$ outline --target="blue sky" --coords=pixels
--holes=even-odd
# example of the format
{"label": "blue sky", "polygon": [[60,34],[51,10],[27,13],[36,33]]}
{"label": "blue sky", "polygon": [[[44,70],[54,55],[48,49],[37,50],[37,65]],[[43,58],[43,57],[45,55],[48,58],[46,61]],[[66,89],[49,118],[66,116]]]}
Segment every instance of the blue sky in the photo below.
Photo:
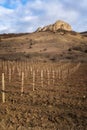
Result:
{"label": "blue sky", "polygon": [[42,27],[46,25],[51,24],[57,21],[58,20],[62,20],[67,22],[72,25],[73,30],[80,32],[81,31],[87,31],[87,0],[0,0],[0,33],[15,33],[26,32],[30,32],[35,31],[38,27]]}

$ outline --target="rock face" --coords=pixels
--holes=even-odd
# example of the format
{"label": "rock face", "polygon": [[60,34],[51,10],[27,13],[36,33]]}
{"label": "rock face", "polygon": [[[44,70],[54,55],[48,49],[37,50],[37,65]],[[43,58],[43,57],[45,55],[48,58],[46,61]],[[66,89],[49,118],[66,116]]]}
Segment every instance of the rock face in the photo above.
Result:
{"label": "rock face", "polygon": [[43,27],[44,28],[39,27],[36,31],[36,32],[45,31],[50,31],[55,32],[59,30],[59,29],[68,31],[72,31],[72,27],[67,23],[63,21],[59,20],[54,23],[54,24]]}

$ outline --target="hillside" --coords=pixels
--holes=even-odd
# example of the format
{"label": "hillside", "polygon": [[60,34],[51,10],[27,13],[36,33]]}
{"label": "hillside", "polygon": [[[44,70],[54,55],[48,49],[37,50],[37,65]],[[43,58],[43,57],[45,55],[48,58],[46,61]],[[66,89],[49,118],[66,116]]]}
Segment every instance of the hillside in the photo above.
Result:
{"label": "hillside", "polygon": [[83,32],[80,33],[80,34],[87,37],[87,31]]}
{"label": "hillside", "polygon": [[32,60],[35,61],[45,61],[43,62],[52,61],[72,61],[79,61],[86,62],[87,60],[87,37],[84,36],[84,35],[77,33],[73,31],[70,31],[64,30],[60,28],[54,32],[54,31],[47,30],[43,31],[37,31],[33,33],[27,34],[19,34],[11,35],[9,34],[7,38],[3,36],[2,38],[1,36],[0,47],[0,59],[9,60],[26,60],[26,59],[30,61]]}

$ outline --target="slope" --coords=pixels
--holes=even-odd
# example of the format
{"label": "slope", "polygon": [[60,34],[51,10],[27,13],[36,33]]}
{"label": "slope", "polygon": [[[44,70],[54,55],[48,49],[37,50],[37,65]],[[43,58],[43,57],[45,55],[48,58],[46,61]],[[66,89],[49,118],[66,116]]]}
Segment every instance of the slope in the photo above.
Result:
{"label": "slope", "polygon": [[29,34],[23,35],[21,36],[2,39],[1,38],[0,47],[0,59],[9,60],[25,60],[42,61],[58,61],[62,60],[64,61],[68,60],[77,61],[86,61],[87,59],[87,37],[85,37],[75,32],[71,31],[58,30],[58,31],[54,33],[54,32],[49,31],[41,32],[36,32]]}

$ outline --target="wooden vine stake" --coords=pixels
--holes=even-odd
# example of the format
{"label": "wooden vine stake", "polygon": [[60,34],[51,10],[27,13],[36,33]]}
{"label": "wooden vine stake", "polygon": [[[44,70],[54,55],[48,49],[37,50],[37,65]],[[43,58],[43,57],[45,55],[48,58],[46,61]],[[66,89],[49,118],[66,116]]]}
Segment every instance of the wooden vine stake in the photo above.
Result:
{"label": "wooden vine stake", "polygon": [[55,71],[54,70],[52,71],[53,75],[52,78],[53,76],[53,84],[54,86],[55,75]]}
{"label": "wooden vine stake", "polygon": [[2,102],[5,103],[5,82],[4,73],[2,73]]}
{"label": "wooden vine stake", "polygon": [[9,68],[9,82],[11,82],[11,68]]}
{"label": "wooden vine stake", "polygon": [[31,75],[33,70],[32,67],[30,67]]}
{"label": "wooden vine stake", "polygon": [[21,97],[24,91],[24,72],[22,72],[22,77],[21,88]]}
{"label": "wooden vine stake", "polygon": [[35,91],[35,71],[33,71],[33,91]]}
{"label": "wooden vine stake", "polygon": [[47,70],[48,80],[48,88],[50,84],[50,74],[49,70]]}
{"label": "wooden vine stake", "polygon": [[41,70],[41,85],[43,88],[43,70]]}

